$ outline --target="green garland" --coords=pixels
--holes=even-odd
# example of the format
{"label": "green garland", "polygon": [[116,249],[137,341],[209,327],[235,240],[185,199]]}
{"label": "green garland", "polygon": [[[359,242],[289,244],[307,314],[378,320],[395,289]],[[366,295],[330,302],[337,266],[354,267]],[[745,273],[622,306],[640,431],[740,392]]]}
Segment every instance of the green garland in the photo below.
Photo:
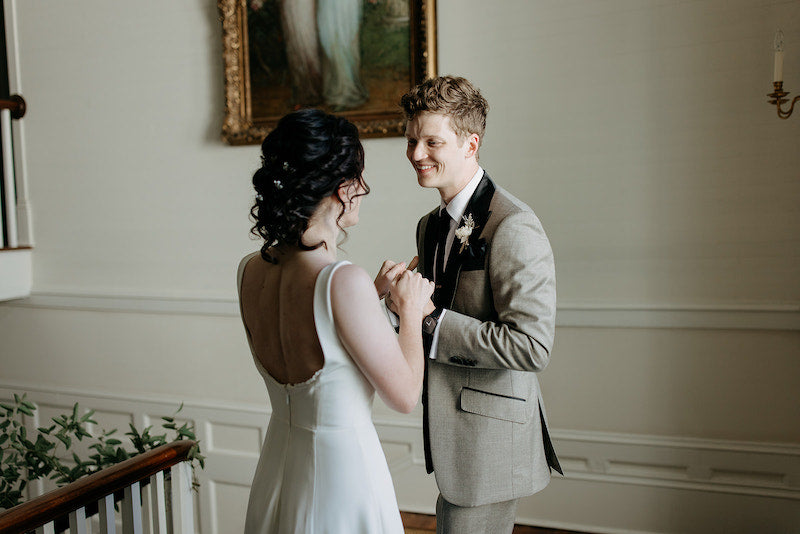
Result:
{"label": "green garland", "polygon": [[[87,424],[98,424],[92,418],[95,411],[91,410],[81,415],[78,403],[74,405],[71,413],[52,418],[52,425],[39,428],[35,438],[29,438],[27,429],[22,421],[23,416],[32,417],[37,407],[23,396],[15,394],[13,403],[0,402],[0,510],[8,509],[23,502],[24,491],[29,482],[40,479],[49,479],[59,486],[68,484],[78,479],[172,441],[188,439],[196,441],[193,423],[185,423],[178,428],[175,417],[183,407],[182,403],[173,415],[162,417],[164,429],[169,430],[173,437],[167,440],[167,433],[152,435],[150,425],[140,432],[133,424],[129,424],[130,431],[125,433],[135,450],[131,452],[122,447],[123,442],[113,436],[118,430],[103,430],[99,436],[92,436],[86,429]],[[83,441],[84,437],[93,443],[87,447],[94,452],[85,461],[72,451],[72,465],[65,464],[61,457],[70,452],[74,440]],[[195,462],[204,468],[204,457],[196,443],[191,449],[188,456],[194,470]]]}

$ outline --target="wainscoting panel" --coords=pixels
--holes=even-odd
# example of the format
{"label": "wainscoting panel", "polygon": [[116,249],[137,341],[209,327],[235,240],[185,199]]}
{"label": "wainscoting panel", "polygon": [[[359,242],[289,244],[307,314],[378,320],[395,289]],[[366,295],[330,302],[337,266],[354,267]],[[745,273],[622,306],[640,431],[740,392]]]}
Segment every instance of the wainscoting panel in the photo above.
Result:
{"label": "wainscoting panel", "polygon": [[[552,433],[569,484],[607,484],[610,492],[620,484],[765,498],[779,508],[785,506],[796,511],[800,505],[800,447],[795,445],[667,438],[655,436],[568,431],[553,429]],[[179,415],[184,420],[194,422],[207,467],[196,472],[200,487],[197,499],[197,530],[203,534],[231,534],[241,532],[250,484],[257,462],[269,415],[267,407],[215,403],[187,398]],[[157,433],[161,416],[173,414],[182,400],[177,399],[142,397],[0,382],[0,399],[7,400],[25,392],[39,407],[36,420],[26,421],[31,430],[48,423],[51,417],[71,410],[74,403],[79,403],[82,412],[94,408],[97,431],[114,427],[123,435],[130,421],[141,428],[152,424]],[[394,480],[401,509],[409,511],[432,513],[436,495],[434,478],[425,474],[420,422],[406,417],[383,416],[375,421]],[[523,500],[518,516],[533,524],[597,532],[633,532],[596,525],[539,519],[527,512]],[[49,484],[36,484],[31,488],[34,495],[50,488]]]}

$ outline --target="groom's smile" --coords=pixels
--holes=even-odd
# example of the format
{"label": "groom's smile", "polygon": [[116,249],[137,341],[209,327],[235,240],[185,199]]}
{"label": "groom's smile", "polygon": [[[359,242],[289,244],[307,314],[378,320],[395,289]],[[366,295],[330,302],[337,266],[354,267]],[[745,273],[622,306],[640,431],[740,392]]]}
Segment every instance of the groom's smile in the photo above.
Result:
{"label": "groom's smile", "polygon": [[415,170],[419,184],[423,187],[438,189],[446,203],[466,185],[477,169],[477,161],[475,155],[476,146],[458,135],[451,126],[449,116],[430,112],[422,112],[409,122],[406,127],[407,149],[407,156]]}

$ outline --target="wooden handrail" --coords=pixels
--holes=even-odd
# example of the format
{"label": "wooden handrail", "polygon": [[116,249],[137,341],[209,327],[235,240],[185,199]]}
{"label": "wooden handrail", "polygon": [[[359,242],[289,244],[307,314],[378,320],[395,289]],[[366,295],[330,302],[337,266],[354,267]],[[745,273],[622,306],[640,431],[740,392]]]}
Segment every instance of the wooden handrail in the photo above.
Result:
{"label": "wooden handrail", "polygon": [[0,109],[9,109],[11,112],[11,117],[14,119],[20,119],[25,115],[26,109],[26,103],[24,99],[21,95],[15,94],[10,96],[8,100],[0,99]]}
{"label": "wooden handrail", "polygon": [[15,534],[32,530],[123,488],[187,459],[189,452],[195,442],[187,439],[166,444],[83,478],[0,513],[0,534]]}

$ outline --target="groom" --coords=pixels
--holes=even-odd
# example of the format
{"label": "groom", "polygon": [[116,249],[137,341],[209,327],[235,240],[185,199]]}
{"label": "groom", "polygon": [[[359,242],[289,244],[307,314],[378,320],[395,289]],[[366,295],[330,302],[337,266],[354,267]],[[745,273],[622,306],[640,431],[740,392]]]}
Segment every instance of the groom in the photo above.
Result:
{"label": "groom", "polygon": [[542,397],[536,373],[547,367],[553,343],[556,305],[554,262],[550,245],[538,218],[528,206],[495,184],[478,164],[478,153],[484,134],[488,104],[477,89],[465,78],[445,76],[425,81],[400,99],[406,116],[407,155],[422,187],[439,189],[442,204],[419,220],[416,235],[420,274],[435,281],[436,289],[423,324],[423,335],[428,356],[423,394],[423,429],[427,472],[434,472],[440,493],[437,503],[437,532],[455,534],[512,532],[518,498],[537,493],[549,483],[551,468],[562,473],[548,433]]}

